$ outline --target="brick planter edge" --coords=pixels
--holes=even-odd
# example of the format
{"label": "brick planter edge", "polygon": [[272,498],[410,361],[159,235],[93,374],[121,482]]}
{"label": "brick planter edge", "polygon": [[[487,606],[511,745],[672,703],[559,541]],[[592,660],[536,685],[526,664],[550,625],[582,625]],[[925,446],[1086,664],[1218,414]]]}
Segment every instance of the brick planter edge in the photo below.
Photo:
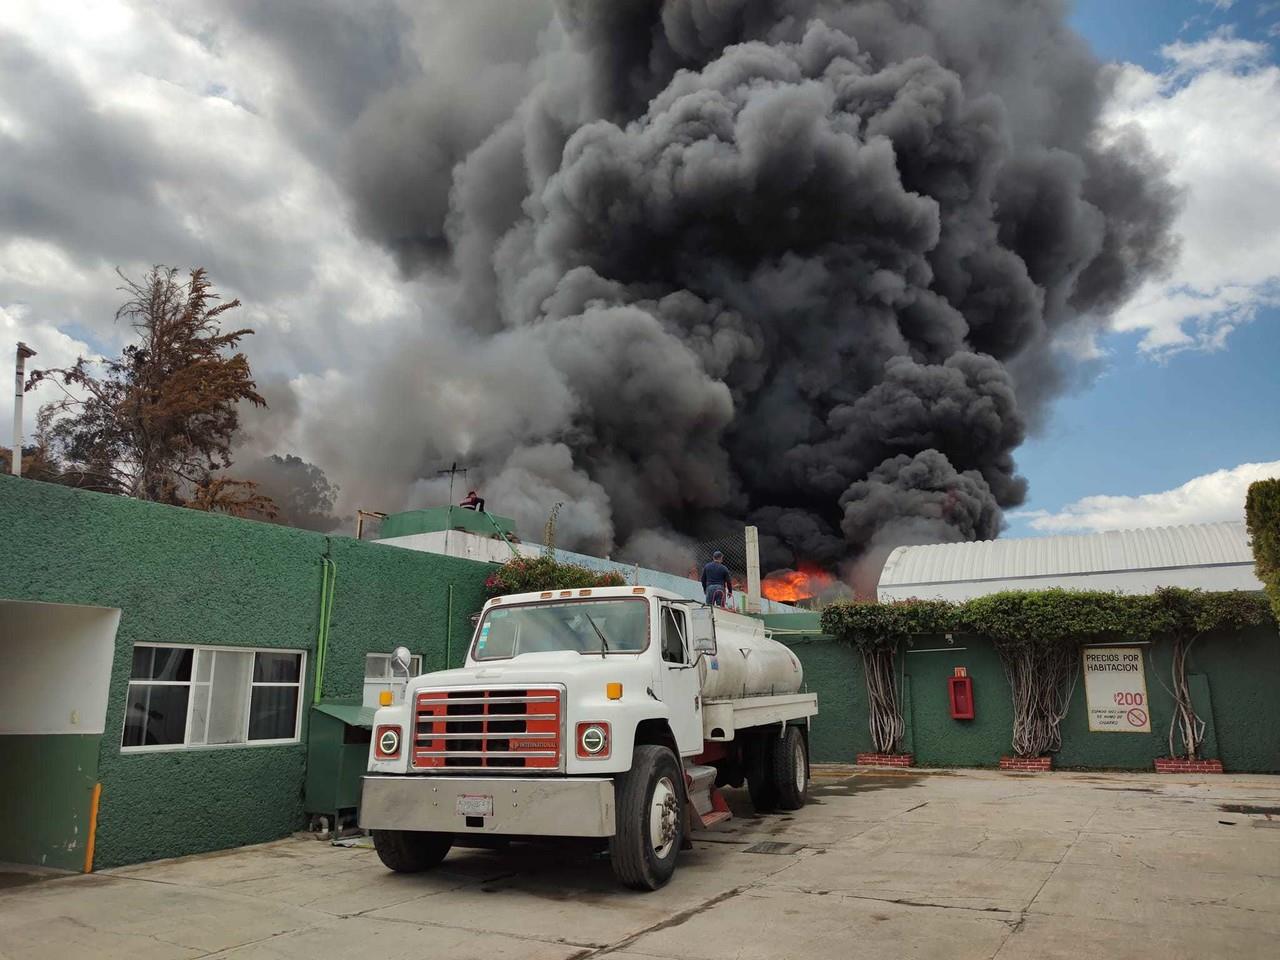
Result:
{"label": "brick planter edge", "polygon": [[1154,764],[1156,773],[1215,773],[1220,774],[1224,772],[1222,761],[1215,759],[1208,759],[1190,760],[1182,758],[1156,758]]}
{"label": "brick planter edge", "polygon": [[866,766],[912,767],[914,760],[914,755],[908,754],[861,753],[856,755],[856,765]]}
{"label": "brick planter edge", "polygon": [[998,768],[1005,770],[1035,772],[1047,772],[1052,770],[1053,756],[1027,757],[1001,757]]}

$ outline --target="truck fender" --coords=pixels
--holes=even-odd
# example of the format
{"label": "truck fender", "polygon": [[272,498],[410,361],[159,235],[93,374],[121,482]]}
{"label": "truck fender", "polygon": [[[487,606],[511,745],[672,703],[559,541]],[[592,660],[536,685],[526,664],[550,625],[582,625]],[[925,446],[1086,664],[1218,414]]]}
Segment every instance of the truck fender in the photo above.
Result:
{"label": "truck fender", "polygon": [[624,727],[620,725],[616,727],[613,734],[615,758],[626,763],[628,770],[631,765],[635,746],[648,743],[666,746],[679,760],[680,755],[662,704],[656,702],[651,705],[655,708],[652,712],[644,711],[628,718],[631,722]]}

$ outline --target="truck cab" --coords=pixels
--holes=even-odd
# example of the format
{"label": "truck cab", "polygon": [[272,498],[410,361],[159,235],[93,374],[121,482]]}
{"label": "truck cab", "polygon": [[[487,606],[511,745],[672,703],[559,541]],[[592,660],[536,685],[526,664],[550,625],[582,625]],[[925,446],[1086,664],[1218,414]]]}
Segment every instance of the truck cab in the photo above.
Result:
{"label": "truck cab", "polygon": [[[755,779],[762,801],[783,793],[794,804],[807,782],[807,722],[816,711],[816,698],[799,693],[800,665],[790,651],[768,639],[758,621],[722,612],[651,587],[609,587],[543,591],[495,598],[481,612],[463,667],[411,678],[376,715],[360,816],[386,866],[401,871],[423,870],[442,860],[454,842],[473,837],[593,837],[608,841],[618,877],[629,886],[652,890],[670,878],[678,850],[697,819],[707,824],[728,814],[715,785]],[[745,667],[754,655],[753,669],[772,658],[771,689],[763,696],[748,696],[762,681]],[[734,722],[736,704],[750,701],[759,724]],[[717,643],[717,628],[735,647],[730,657]],[[784,764],[790,789],[771,784]],[[761,712],[762,699],[776,708]]]}

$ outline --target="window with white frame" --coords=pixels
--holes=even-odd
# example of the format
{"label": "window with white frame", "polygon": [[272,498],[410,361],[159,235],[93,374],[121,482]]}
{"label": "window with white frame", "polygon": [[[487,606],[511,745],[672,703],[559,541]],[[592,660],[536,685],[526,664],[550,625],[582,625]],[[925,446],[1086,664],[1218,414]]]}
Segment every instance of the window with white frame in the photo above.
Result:
{"label": "window with white frame", "polygon": [[137,644],[134,648],[121,748],[126,749],[290,742],[299,739],[303,679],[305,675],[305,655],[302,651]]}
{"label": "window with white frame", "polygon": [[[392,680],[405,678],[394,671],[392,655],[386,654],[371,653],[366,655],[363,696],[363,705],[367,707],[376,707],[380,705],[380,694],[384,691],[390,691]],[[410,676],[419,676],[422,672],[422,657],[414,654],[411,658]]]}

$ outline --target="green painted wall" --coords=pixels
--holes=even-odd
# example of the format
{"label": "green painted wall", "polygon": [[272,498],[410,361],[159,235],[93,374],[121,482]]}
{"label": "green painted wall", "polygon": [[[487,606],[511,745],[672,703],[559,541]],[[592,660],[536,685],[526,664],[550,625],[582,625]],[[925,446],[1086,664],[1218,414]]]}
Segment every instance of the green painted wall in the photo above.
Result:
{"label": "green painted wall", "polygon": [[[951,648],[942,637],[918,640],[903,657],[912,692],[912,702],[908,720],[917,764],[924,766],[995,766],[1002,755],[1009,754],[1012,723],[1012,707],[1002,667],[994,650],[990,645],[975,638],[958,639]],[[975,720],[959,721],[951,719],[947,683],[956,666],[966,666],[974,682]]]}
{"label": "green painted wall", "polygon": [[1273,628],[1257,628],[1235,637],[1204,636],[1192,649],[1190,663],[1192,672],[1204,676],[1212,696],[1212,716],[1206,718],[1213,724],[1224,764],[1228,770],[1280,772],[1280,634]]}
{"label": "green painted wall", "polygon": [[[330,558],[337,564],[338,579],[330,632],[330,649],[326,661],[325,698],[360,696],[366,651],[389,651],[402,644],[423,657],[423,671],[445,669],[445,648],[449,647],[451,666],[460,665],[471,636],[470,616],[480,610],[486,598],[484,582],[491,565],[427,554],[345,538],[332,538]],[[453,619],[447,616],[450,586],[453,590]]]}
{"label": "green painted wall", "polygon": [[119,607],[122,611],[105,728],[98,764],[103,789],[95,863],[103,867],[275,839],[303,826],[302,790],[305,764],[306,710],[302,744],[279,746],[238,746],[127,754],[119,750],[132,646],[136,641],[290,648],[307,651],[308,674],[315,668],[322,557],[329,555],[339,565],[324,691],[329,698],[360,699],[364,654],[406,644],[432,669],[444,662],[447,589],[454,584],[454,659],[471,632],[468,616],[480,608],[488,565],[77,490],[1,476],[0,489],[0,598]]}
{"label": "green painted wall", "polygon": [[390,515],[384,519],[378,534],[381,539],[448,530],[464,530],[488,537],[499,537],[499,532],[509,538],[514,536],[516,532],[514,521],[508,518],[452,506],[403,512]]}
{"label": "green painted wall", "polygon": [[868,722],[866,686],[863,680],[859,654],[848,646],[822,636],[788,639],[792,649],[801,660],[804,670],[806,689],[819,694],[819,715],[813,719],[810,732],[811,759],[815,762],[853,762],[857,753],[872,750]]}
{"label": "green painted wall", "polygon": [[17,773],[3,778],[0,798],[0,861],[39,865],[75,871],[83,870],[92,792],[95,783],[101,736],[67,734],[63,735],[0,735],[0,771]]}
{"label": "green painted wall", "polygon": [[[914,752],[918,766],[994,766],[1011,751],[1012,709],[1009,688],[997,652],[985,637],[957,636],[952,647],[942,638],[923,638],[910,645],[901,662],[904,674],[904,751]],[[1274,628],[1259,628],[1236,634],[1210,634],[1196,641],[1189,662],[1194,701],[1207,726],[1201,755],[1222,760],[1227,770],[1238,772],[1280,772],[1280,637]],[[778,638],[791,646],[803,662],[808,690],[819,693],[819,716],[812,727],[813,755],[817,761],[851,761],[857,752],[871,749],[867,731],[865,686],[860,657],[853,650],[819,634],[786,634],[785,630],[817,630],[813,613],[762,617]],[[1168,732],[1173,700],[1166,690],[1170,666],[1168,645],[1159,642],[1143,651],[1152,728],[1151,734],[1089,732],[1083,680],[1078,681],[1062,726],[1063,744],[1054,761],[1061,768],[1152,770],[1154,758],[1168,755]],[[960,665],[973,677],[976,717],[971,722],[951,719],[946,681]]]}

